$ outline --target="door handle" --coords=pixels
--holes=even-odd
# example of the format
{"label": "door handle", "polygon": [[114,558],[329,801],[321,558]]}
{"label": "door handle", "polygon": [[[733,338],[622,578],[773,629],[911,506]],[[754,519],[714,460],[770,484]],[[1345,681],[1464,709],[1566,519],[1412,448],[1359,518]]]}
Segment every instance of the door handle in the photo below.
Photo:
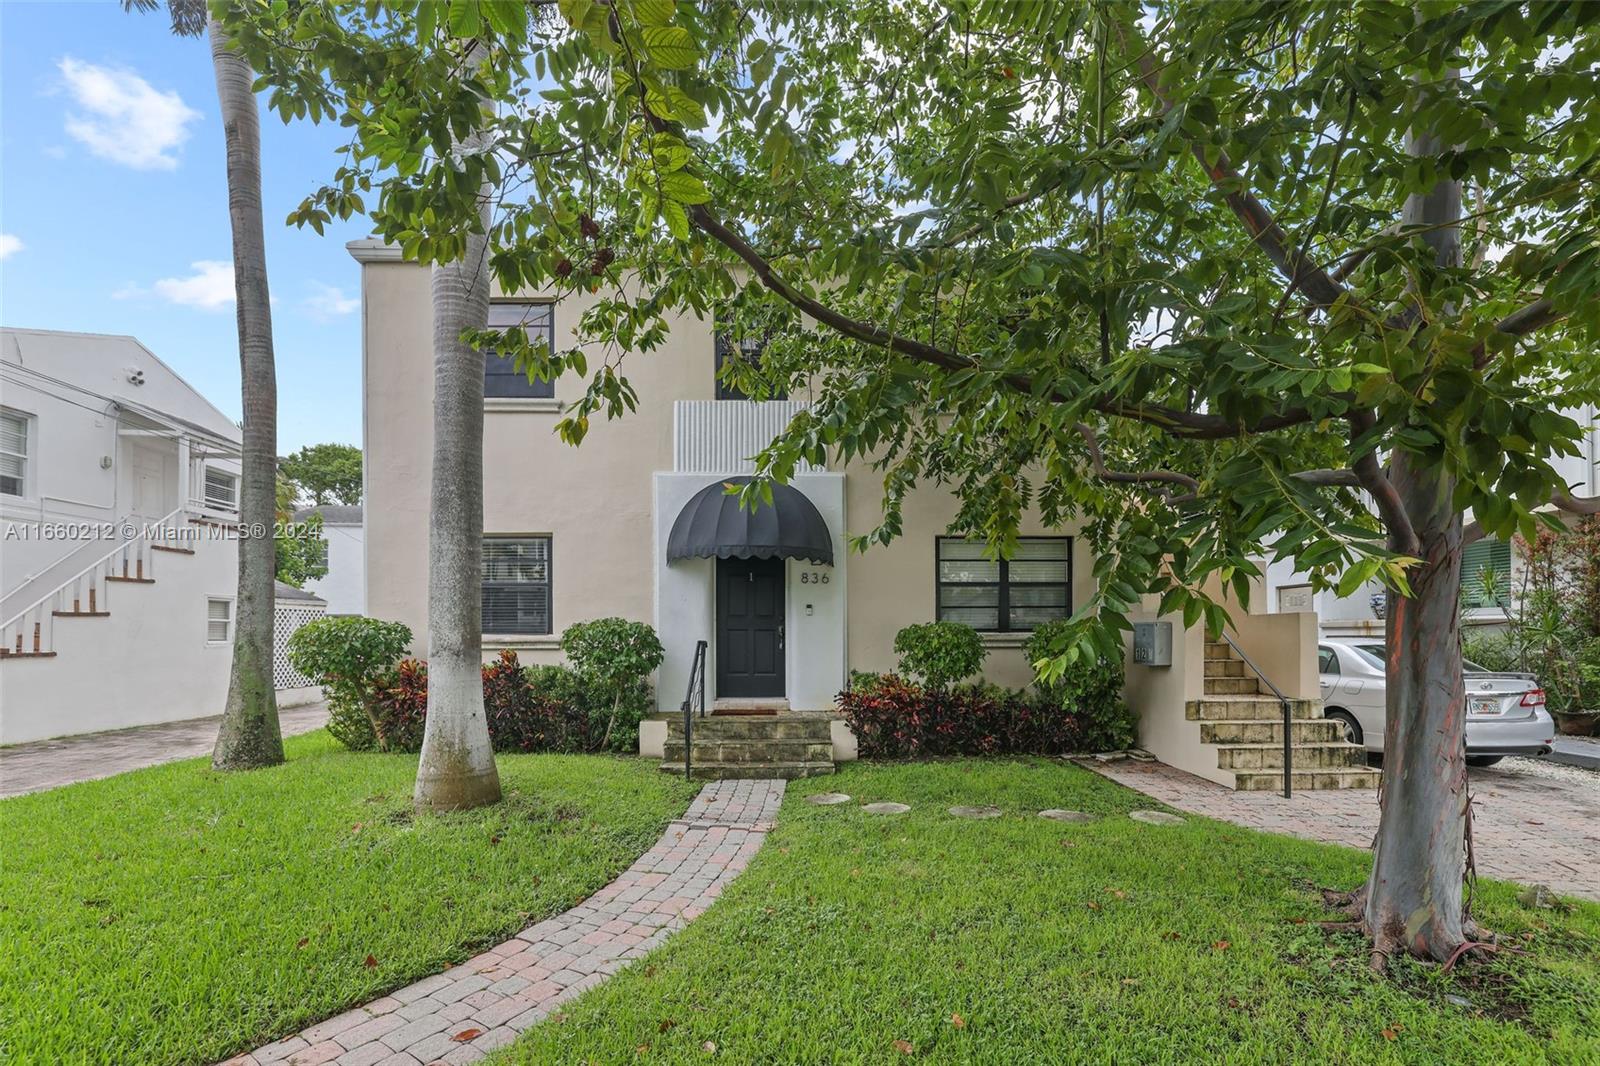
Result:
{"label": "door handle", "polygon": [[783,650],[784,646],[785,628],[783,624],[779,624],[777,627],[777,645],[779,650]]}

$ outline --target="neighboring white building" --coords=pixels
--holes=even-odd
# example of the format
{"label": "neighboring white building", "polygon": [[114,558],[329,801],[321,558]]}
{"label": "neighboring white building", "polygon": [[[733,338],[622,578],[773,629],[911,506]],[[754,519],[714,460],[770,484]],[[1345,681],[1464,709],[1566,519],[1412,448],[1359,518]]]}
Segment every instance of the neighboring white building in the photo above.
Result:
{"label": "neighboring white building", "polygon": [[217,714],[225,699],[231,656],[236,586],[240,429],[133,337],[5,328],[0,337],[0,653],[0,744]]}
{"label": "neighboring white building", "polygon": [[323,521],[323,535],[327,545],[327,573],[323,578],[306,582],[306,589],[326,601],[327,613],[335,615],[365,615],[365,536],[362,506],[356,505],[320,505],[297,510],[293,516],[295,522],[303,522],[313,514],[321,514]]}
{"label": "neighboring white building", "polygon": [[[1266,567],[1267,604],[1264,609],[1269,612],[1317,611],[1324,635],[1368,635],[1382,637],[1385,623],[1375,608],[1382,598],[1383,586],[1377,581],[1369,582],[1345,598],[1330,590],[1314,592],[1305,573],[1297,570],[1290,559]],[[1506,621],[1505,609],[1486,600],[1480,576],[1486,567],[1498,573],[1502,589],[1513,593],[1520,579],[1521,561],[1508,542],[1486,537],[1465,548],[1462,561],[1462,602],[1468,624],[1492,625]],[[1587,429],[1578,456],[1562,457],[1553,464],[1573,497],[1600,497],[1600,408],[1565,412]]]}

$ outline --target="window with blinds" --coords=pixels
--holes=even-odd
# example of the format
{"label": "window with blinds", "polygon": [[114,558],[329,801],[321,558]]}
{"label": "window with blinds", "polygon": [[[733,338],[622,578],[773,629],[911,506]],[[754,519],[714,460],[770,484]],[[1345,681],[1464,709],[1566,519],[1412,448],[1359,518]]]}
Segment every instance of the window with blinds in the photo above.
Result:
{"label": "window with blinds", "polygon": [[237,508],[238,486],[238,479],[236,475],[219,469],[206,468],[204,478],[204,502],[210,506],[227,509]]}
{"label": "window with blinds", "polygon": [[29,418],[23,414],[7,410],[0,412],[0,493],[15,496],[24,496],[27,482]]}
{"label": "window with blinds", "polygon": [[546,635],[552,632],[551,603],[551,538],[547,536],[492,536],[484,538],[482,561],[482,598],[483,632],[489,634]]}
{"label": "window with blinds", "polygon": [[232,601],[228,599],[213,598],[208,600],[207,629],[207,641],[213,643],[228,643],[232,638]]}
{"label": "window with blinds", "polygon": [[[525,331],[531,344],[536,344],[542,337],[549,351],[554,351],[554,316],[552,303],[510,302],[491,302],[487,323],[487,328],[499,330],[520,327]],[[485,350],[484,397],[489,398],[554,398],[554,382],[537,379],[530,381],[527,375],[517,369],[513,359],[499,356],[495,352]]]}
{"label": "window with blinds", "polygon": [[[765,343],[748,337],[735,343],[729,336],[719,333],[715,339],[715,400],[742,400],[750,398],[725,377],[724,368],[733,362],[743,362],[759,368]],[[767,399],[783,400],[787,398],[787,391],[777,391]]]}
{"label": "window with blinds", "polygon": [[[1474,609],[1504,607],[1510,593],[1511,545],[1503,540],[1486,538],[1477,541],[1463,549],[1461,563],[1461,607]],[[1491,581],[1495,595],[1493,597],[1483,578],[1486,569],[1493,575]]]}
{"label": "window with blinds", "polygon": [[1071,537],[1021,537],[1015,554],[1009,559],[987,559],[984,541],[940,536],[937,541],[937,619],[964,623],[984,632],[1027,632],[1046,622],[1068,617],[1071,612]]}

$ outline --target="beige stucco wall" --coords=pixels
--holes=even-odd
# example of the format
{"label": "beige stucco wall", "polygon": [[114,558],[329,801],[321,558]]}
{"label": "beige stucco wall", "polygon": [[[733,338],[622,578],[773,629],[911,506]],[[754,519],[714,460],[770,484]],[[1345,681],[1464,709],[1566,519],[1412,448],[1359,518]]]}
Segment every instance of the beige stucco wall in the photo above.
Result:
{"label": "beige stucco wall", "polygon": [[[485,637],[486,658],[511,645],[525,663],[558,661],[557,635],[573,622],[609,614],[654,621],[653,473],[673,470],[673,400],[713,399],[715,357],[711,322],[675,318],[668,341],[653,353],[626,355],[622,367],[639,395],[639,408],[618,420],[595,419],[581,448],[564,445],[555,435],[556,405],[539,401],[488,401],[485,420],[485,534],[552,534],[552,636],[533,641]],[[426,655],[427,520],[432,439],[431,310],[428,269],[365,253],[363,277],[366,485],[366,603],[369,616],[406,622],[415,633],[414,654]],[[935,542],[957,513],[956,499],[945,489],[930,486],[916,491],[904,503],[904,535],[889,546],[839,556],[839,566],[847,568],[846,657],[850,669],[883,671],[894,668],[893,636],[902,626],[935,618]],[[846,470],[844,533],[865,533],[881,520],[882,476],[865,465]],[[984,676],[999,684],[1023,688],[1033,677],[1017,637],[993,637]],[[557,346],[569,344],[589,298],[577,295],[555,303]],[[1074,607],[1092,592],[1092,566],[1085,541],[1073,541]],[[556,401],[571,402],[585,385],[569,375],[556,382]],[[1075,531],[1047,529],[1031,514],[1022,526],[1023,535],[1064,535]],[[607,352],[590,351],[590,368],[603,366]]]}
{"label": "beige stucco wall", "polygon": [[[709,323],[676,319],[667,342],[654,352],[627,354],[622,367],[641,398],[638,409],[615,421],[596,417],[581,448],[565,445],[553,432],[560,415],[537,401],[488,401],[485,419],[485,534],[552,534],[552,637],[543,640],[513,642],[524,662],[557,661],[556,636],[573,622],[615,614],[648,622],[652,617],[651,473],[672,468],[672,400],[713,398],[714,353]],[[409,263],[368,263],[363,274],[363,309],[366,323],[367,611],[373,617],[403,621],[413,628],[416,653],[425,654],[427,527],[432,438],[431,311],[428,270]],[[579,295],[555,304],[557,347],[570,344],[579,318],[591,300]],[[557,402],[579,398],[585,383],[567,375],[556,382]],[[485,655],[494,655],[506,641],[486,636]],[[607,353],[595,350],[588,356],[591,370],[602,366]]]}
{"label": "beige stucco wall", "polygon": [[1139,717],[1139,745],[1166,764],[1232,788],[1235,774],[1218,768],[1216,747],[1201,743],[1199,723],[1187,718],[1187,703],[1200,699],[1204,691],[1204,626],[1184,630],[1181,615],[1156,617],[1153,598],[1146,598],[1149,613],[1130,617],[1133,622],[1164,621],[1172,623],[1172,665],[1165,667],[1145,666],[1131,662],[1131,633],[1125,641],[1129,654],[1126,669],[1125,699]]}
{"label": "beige stucco wall", "polygon": [[1243,652],[1258,669],[1263,677],[1281,690],[1288,699],[1320,700],[1320,683],[1317,669],[1318,615],[1314,612],[1280,612],[1268,614],[1246,614],[1234,610],[1230,634]]}
{"label": "beige stucco wall", "polygon": [[[959,507],[952,493],[937,487],[923,487],[911,493],[903,505],[903,535],[888,545],[849,555],[848,657],[851,670],[887,671],[894,668],[897,658],[892,648],[896,632],[906,625],[934,620],[936,607],[935,556],[937,537],[944,534]],[[882,518],[882,476],[864,467],[848,471],[846,486],[849,533],[860,535],[875,527]],[[1020,635],[994,635],[985,638],[990,647],[984,670],[985,679],[1011,688],[1032,684],[1033,672],[1022,651]],[[1074,537],[1072,560],[1072,607],[1080,606],[1093,592],[1092,562],[1086,540]],[[1076,529],[1049,529],[1033,514],[1025,515],[1021,535],[1072,535]]]}

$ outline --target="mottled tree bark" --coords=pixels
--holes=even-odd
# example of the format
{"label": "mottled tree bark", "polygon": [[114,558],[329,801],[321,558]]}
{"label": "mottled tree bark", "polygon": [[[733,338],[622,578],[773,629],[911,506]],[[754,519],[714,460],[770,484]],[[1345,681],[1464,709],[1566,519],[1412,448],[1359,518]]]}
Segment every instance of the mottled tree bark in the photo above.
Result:
{"label": "mottled tree bark", "polygon": [[211,765],[218,770],[250,769],[283,762],[283,749],[272,675],[276,558],[272,533],[276,515],[276,395],[274,353],[261,204],[259,119],[250,66],[240,54],[230,49],[223,27],[212,18],[208,30],[226,146],[226,167],[242,385],[243,431],[239,501],[240,530],[233,652],[229,688]]}
{"label": "mottled tree bark", "polygon": [[[1412,598],[1388,593],[1385,748],[1380,820],[1372,868],[1363,903],[1363,919],[1379,961],[1398,952],[1441,961],[1451,958],[1468,938],[1463,904],[1468,797],[1465,757],[1465,697],[1459,625],[1459,595],[1463,518],[1452,500],[1456,479],[1421,457],[1401,451],[1390,462],[1389,473],[1419,541],[1422,564],[1411,569]],[[1422,233],[1441,267],[1460,266],[1462,189],[1459,181],[1440,180],[1430,191],[1408,197],[1403,216],[1404,224],[1431,227]],[[1435,156],[1443,146],[1432,133],[1412,130],[1406,146],[1412,155]]]}
{"label": "mottled tree bark", "polygon": [[[463,330],[486,328],[489,302],[487,243],[491,189],[486,182],[479,193],[483,232],[469,235],[462,259],[434,266],[431,281],[434,324],[434,419],[429,536],[428,611],[429,622],[428,697],[425,732],[413,801],[418,809],[446,810],[468,808],[498,802],[501,792],[484,710],[481,671],[481,566],[483,523],[483,401],[484,354],[462,341]],[[463,141],[463,150],[481,146],[477,135]],[[483,49],[480,43],[468,55],[470,67]]]}

